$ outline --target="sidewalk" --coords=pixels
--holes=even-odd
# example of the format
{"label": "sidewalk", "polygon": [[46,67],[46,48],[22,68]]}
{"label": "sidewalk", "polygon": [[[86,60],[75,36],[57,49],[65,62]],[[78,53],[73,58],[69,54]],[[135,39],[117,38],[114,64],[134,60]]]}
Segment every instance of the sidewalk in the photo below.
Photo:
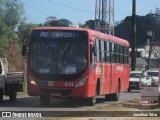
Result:
{"label": "sidewalk", "polygon": [[[160,108],[158,107],[158,103],[149,103],[145,101],[141,102],[139,99],[135,99],[137,100],[133,100],[124,102],[115,103],[117,104],[108,105],[101,107],[97,107],[93,109],[92,108],[87,110],[88,111],[82,112],[81,111],[78,113],[70,114],[68,115],[72,117],[59,117],[45,118],[37,119],[40,120],[75,120],[149,120],[159,120],[160,117],[156,117],[156,115],[160,116]],[[88,115],[92,113],[96,113],[97,114]],[[142,117],[137,117],[136,115],[140,115]],[[149,116],[145,117],[146,114],[150,115]],[[86,116],[90,116],[91,117],[86,117]],[[111,115],[108,114],[112,113],[111,114]],[[118,117],[115,116],[119,115],[118,116]],[[99,116],[101,116],[102,114],[102,117]],[[150,117],[153,116],[155,117]],[[106,117],[105,115],[106,113]],[[99,114],[100,112],[100,115]],[[77,116],[79,117],[76,117]]]}

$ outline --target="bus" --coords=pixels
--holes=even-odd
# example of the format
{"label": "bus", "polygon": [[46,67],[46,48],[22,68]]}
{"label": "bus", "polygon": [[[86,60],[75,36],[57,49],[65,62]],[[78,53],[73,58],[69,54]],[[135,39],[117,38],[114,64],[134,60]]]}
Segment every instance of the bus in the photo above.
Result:
{"label": "bus", "polygon": [[42,27],[40,28],[34,28],[31,33],[28,48],[28,52],[26,52],[26,45],[23,45],[23,55],[27,55],[27,77],[28,95],[33,96],[40,96],[40,100],[41,104],[45,106],[49,104],[51,99],[55,97],[68,98],[84,98],[86,105],[95,105],[97,96],[104,95],[105,100],[109,100],[118,101],[120,92],[123,92],[127,90],[129,86],[130,65],[129,62],[129,42],[120,38],[109,35],[96,31],[88,29],[81,28],[65,27]]}

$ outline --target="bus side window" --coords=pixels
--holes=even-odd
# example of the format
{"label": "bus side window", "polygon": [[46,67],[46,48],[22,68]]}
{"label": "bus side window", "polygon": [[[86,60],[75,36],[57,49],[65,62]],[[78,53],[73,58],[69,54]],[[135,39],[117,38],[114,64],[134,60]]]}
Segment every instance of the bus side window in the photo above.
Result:
{"label": "bus side window", "polygon": [[104,48],[104,41],[102,40],[100,40],[101,48],[101,62],[105,62],[104,53],[105,55]]}
{"label": "bus side window", "polygon": [[110,44],[107,40],[106,46],[107,50],[106,51],[107,58],[107,62],[110,62]]}
{"label": "bus side window", "polygon": [[115,47],[115,44],[113,43],[111,43],[111,62],[114,63],[115,61],[114,54],[115,50],[114,52],[115,48],[114,50]]}
{"label": "bus side window", "polygon": [[98,53],[100,53],[99,40],[100,39],[96,39],[96,43],[97,51],[96,61],[99,62],[100,62],[100,54]]}
{"label": "bus side window", "polygon": [[112,57],[112,44],[113,43],[109,42],[109,61],[112,62],[111,55]]}
{"label": "bus side window", "polygon": [[130,63],[129,62],[129,49],[130,48],[126,47],[126,64]]}
{"label": "bus side window", "polygon": [[[94,63],[94,58],[95,52],[94,54],[95,50],[95,46],[91,44],[90,47],[90,72],[91,70],[91,73],[94,68],[95,62]],[[97,52],[97,51],[96,50],[96,52]]]}
{"label": "bus side window", "polygon": [[115,44],[115,62],[118,63],[119,63],[119,45],[117,44]]}
{"label": "bus side window", "polygon": [[124,65],[125,63],[125,48],[126,47],[122,46],[122,59]]}
{"label": "bus side window", "polygon": [[[125,53],[124,58],[124,64],[129,64],[127,63],[128,59],[127,61],[128,57],[128,52],[127,47],[124,47],[125,51],[124,49]],[[129,53],[130,55],[130,52]]]}
{"label": "bus side window", "polygon": [[107,41],[104,41],[104,62],[107,62]]}
{"label": "bus side window", "polygon": [[2,74],[2,66],[0,61],[0,74]]}
{"label": "bus side window", "polygon": [[123,50],[123,46],[120,46],[120,63],[123,64],[123,53],[124,55],[122,48]]}

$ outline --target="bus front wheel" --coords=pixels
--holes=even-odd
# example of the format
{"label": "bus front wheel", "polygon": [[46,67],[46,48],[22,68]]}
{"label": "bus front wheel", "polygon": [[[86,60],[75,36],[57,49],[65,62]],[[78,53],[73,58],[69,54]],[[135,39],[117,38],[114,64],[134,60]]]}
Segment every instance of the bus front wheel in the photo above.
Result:
{"label": "bus front wheel", "polygon": [[17,95],[16,86],[14,84],[10,86],[10,90],[9,95],[10,101],[15,102],[17,97]]}
{"label": "bus front wheel", "polygon": [[0,88],[0,103],[3,99],[3,90],[4,89]]}
{"label": "bus front wheel", "polygon": [[94,97],[87,98],[87,104],[90,106],[94,106],[96,103],[96,96]]}
{"label": "bus front wheel", "polygon": [[40,96],[40,101],[42,106],[48,106],[50,102],[51,96]]}

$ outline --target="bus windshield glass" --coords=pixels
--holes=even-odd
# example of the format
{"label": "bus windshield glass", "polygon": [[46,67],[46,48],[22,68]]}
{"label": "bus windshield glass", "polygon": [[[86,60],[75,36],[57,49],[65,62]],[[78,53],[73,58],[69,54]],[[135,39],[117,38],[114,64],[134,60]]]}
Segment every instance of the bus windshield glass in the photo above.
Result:
{"label": "bus windshield glass", "polygon": [[37,74],[42,75],[69,75],[77,74],[81,73],[86,70],[87,64],[87,49],[88,51],[87,39],[88,37],[87,32],[81,31],[46,31],[34,30],[31,35],[30,54],[30,66],[31,70]]}

